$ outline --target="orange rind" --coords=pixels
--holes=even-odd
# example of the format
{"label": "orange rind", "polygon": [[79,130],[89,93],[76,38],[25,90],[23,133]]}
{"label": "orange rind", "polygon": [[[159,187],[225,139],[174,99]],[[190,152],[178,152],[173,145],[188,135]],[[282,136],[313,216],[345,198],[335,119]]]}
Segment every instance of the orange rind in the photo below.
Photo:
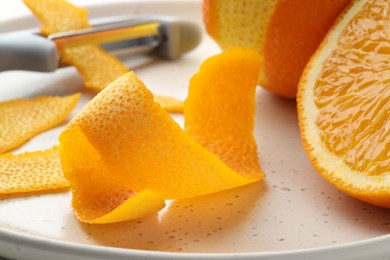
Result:
{"label": "orange rind", "polygon": [[46,130],[58,125],[65,120],[68,115],[75,107],[80,97],[79,93],[65,97],[39,97],[31,99],[20,99],[2,102],[0,104],[0,153],[6,152],[18,147],[36,135]]}
{"label": "orange rind", "polygon": [[153,99],[156,102],[166,111],[170,113],[183,113],[184,111],[184,102],[173,97],[168,96],[154,95]]}
{"label": "orange rind", "polygon": [[357,0],[339,19],[309,63],[301,79],[298,95],[298,109],[299,121],[303,143],[309,158],[316,169],[324,178],[341,190],[358,199],[383,207],[390,208],[390,91],[389,83],[390,71],[388,66],[390,45],[390,37],[388,31],[390,4],[387,0]]}
{"label": "orange rind", "polygon": [[0,194],[11,194],[37,192],[67,188],[71,185],[62,174],[59,150],[58,146],[44,151],[28,152],[15,155],[9,153],[0,155]]}
{"label": "orange rind", "polygon": [[198,73],[191,79],[188,96],[185,102],[185,129],[188,135],[204,147],[215,154],[231,168],[242,175],[249,178],[263,176],[258,162],[257,147],[253,134],[255,109],[255,93],[259,68],[261,60],[259,56],[254,50],[237,47],[228,49],[222,54],[210,58],[203,63]]}
{"label": "orange rind", "polygon": [[[81,221],[89,223],[107,223],[128,220],[156,212],[163,207],[165,199],[181,199],[199,196],[245,185],[263,179],[263,174],[259,167],[246,174],[247,167],[240,162],[232,169],[223,159],[230,160],[234,157],[217,158],[218,156],[195,141],[154,101],[151,93],[132,71],[120,77],[101,92],[72,120],[60,135],[61,159],[65,177],[72,183],[73,205],[76,214]],[[254,103],[250,101],[247,105],[243,103],[243,108],[249,111],[246,115],[254,116]],[[242,92],[254,94],[254,86],[242,85]],[[259,64],[257,59],[244,57],[242,62]],[[230,77],[235,77],[244,71],[240,69],[232,71]],[[190,100],[201,99],[200,92],[194,92]],[[249,65],[244,68],[252,70],[258,71],[256,65]],[[252,80],[239,76],[246,82],[256,82],[256,76]],[[248,133],[252,130],[253,124],[247,123]],[[229,53],[219,55],[223,57],[236,55]],[[240,79],[231,83],[240,84]],[[220,91],[217,87],[210,91]],[[234,141],[220,146],[225,147]],[[245,158],[253,159],[251,154]],[[221,121],[229,119],[224,116]],[[135,208],[131,205],[142,205]],[[117,218],[109,215],[122,216]],[[197,76],[202,78],[202,72]],[[222,121],[220,127],[225,127]],[[227,61],[222,57],[221,62]],[[257,74],[243,74],[252,76]],[[243,165],[243,170],[238,169]]]}

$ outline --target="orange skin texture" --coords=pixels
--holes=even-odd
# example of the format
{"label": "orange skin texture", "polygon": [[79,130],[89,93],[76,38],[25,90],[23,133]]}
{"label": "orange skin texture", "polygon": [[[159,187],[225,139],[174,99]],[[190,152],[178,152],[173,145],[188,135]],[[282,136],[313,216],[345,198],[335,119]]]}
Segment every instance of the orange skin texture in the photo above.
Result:
{"label": "orange skin texture", "polygon": [[216,35],[217,24],[217,20],[214,14],[216,14],[216,7],[215,5],[216,1],[210,0],[204,0],[203,3],[202,7],[203,15],[203,19],[206,29],[207,33],[212,37],[215,38],[217,34]]}
{"label": "orange skin texture", "polygon": [[[185,107],[186,121],[189,117],[191,122],[186,122],[186,133],[162,107],[154,101],[151,93],[137,76],[132,72],[123,75],[113,82],[85,106],[67,126],[59,137],[61,160],[64,175],[72,184],[72,205],[79,220],[88,223],[112,223],[138,218],[155,213],[164,207],[164,199],[182,199],[204,195],[238,187],[261,180],[265,176],[260,168],[255,140],[253,136],[255,105],[255,90],[259,67],[259,57],[255,51],[242,48],[233,48],[205,61],[190,83],[190,91]],[[204,117],[196,118],[206,110],[214,120],[210,122]],[[223,95],[219,95],[227,84],[229,91],[225,91]],[[204,90],[209,93],[208,99],[203,96]],[[240,94],[236,95],[236,88],[240,88]]]}
{"label": "orange skin texture", "polygon": [[[253,0],[229,2],[229,0],[203,0],[203,17],[205,26],[208,33],[223,49],[236,45],[245,47],[256,48],[263,60],[259,80],[259,84],[265,88],[278,95],[287,98],[296,98],[297,88],[299,80],[304,68],[311,56],[317,48],[325,35],[338,16],[350,2],[350,0],[325,0],[321,1],[303,0],[291,0],[287,1],[269,0]],[[246,20],[244,25],[230,14],[224,14],[223,8],[217,5],[222,2],[226,5],[234,5],[236,15],[244,13],[264,20],[260,24],[263,28],[258,28],[259,34],[251,36],[259,39],[253,39],[249,36],[244,36],[237,34],[237,38],[244,38],[233,43],[228,40],[219,38],[224,33],[220,31],[221,24],[227,21],[235,20],[233,31],[240,27],[248,33]],[[264,5],[270,11],[258,10],[253,10],[247,7],[257,1],[263,1]],[[252,28],[249,32],[253,32],[256,28]]]}
{"label": "orange skin texture", "polygon": [[190,81],[188,96],[185,102],[184,116],[186,133],[197,142],[207,149],[215,154],[231,168],[247,178],[255,178],[264,177],[264,174],[260,168],[255,139],[253,135],[255,110],[256,106],[255,99],[255,93],[260,63],[260,58],[256,51],[247,48],[233,47],[220,54],[204,61],[198,73],[194,75]]}
{"label": "orange skin texture", "polygon": [[289,98],[293,98],[296,96],[298,83],[301,75],[306,64],[321,42],[323,38],[335,20],[343,9],[349,4],[350,0],[324,0],[320,1],[306,0],[298,0],[299,4],[295,1],[279,1],[275,8],[274,13],[270,21],[263,53],[265,62],[264,67],[267,82],[260,82],[263,86],[279,95]]}
{"label": "orange skin texture", "polygon": [[65,178],[61,170],[61,165],[58,146],[41,151],[29,152],[17,154],[6,153],[4,154],[0,154],[0,195],[7,194],[36,193],[46,191],[68,188],[70,184]]}

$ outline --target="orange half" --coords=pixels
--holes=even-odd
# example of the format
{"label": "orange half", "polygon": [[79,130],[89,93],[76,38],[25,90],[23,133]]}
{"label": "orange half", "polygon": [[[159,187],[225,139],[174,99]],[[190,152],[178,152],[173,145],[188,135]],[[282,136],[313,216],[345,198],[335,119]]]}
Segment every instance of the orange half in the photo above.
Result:
{"label": "orange half", "polygon": [[309,158],[319,173],[332,184],[352,196],[379,206],[390,208],[390,70],[388,65],[390,56],[390,36],[389,32],[390,16],[390,2],[386,0],[357,0],[339,19],[307,66],[299,87],[298,104],[299,121],[304,145]]}

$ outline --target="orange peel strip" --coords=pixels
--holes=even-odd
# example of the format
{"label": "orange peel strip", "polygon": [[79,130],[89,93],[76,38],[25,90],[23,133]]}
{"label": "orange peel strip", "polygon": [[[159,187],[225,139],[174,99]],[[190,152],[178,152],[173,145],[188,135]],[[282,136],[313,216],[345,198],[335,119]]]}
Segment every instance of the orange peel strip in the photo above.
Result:
{"label": "orange peel strip", "polygon": [[[81,221],[91,223],[107,223],[133,219],[135,215],[146,215],[159,210],[163,205],[163,200],[188,198],[212,193],[245,185],[262,179],[263,175],[259,169],[257,175],[252,172],[250,178],[237,173],[214,154],[189,137],[161,106],[154,102],[150,92],[134,73],[130,72],[120,77],[94,98],[68,125],[60,135],[61,157],[64,174],[72,184],[74,210]],[[126,210],[133,210],[127,217],[116,219],[108,216],[121,207],[126,207],[119,215],[125,217]],[[122,206],[136,204],[143,193],[148,199],[138,204],[143,206],[135,208]],[[251,88],[247,88],[243,91],[253,94]],[[254,60],[243,59],[250,63]]]}
{"label": "orange peel strip", "polygon": [[255,93],[260,67],[260,57],[256,51],[246,48],[232,47],[221,54],[210,58],[203,63],[199,71],[190,81],[189,93],[185,103],[185,128],[187,133],[196,141],[210,151],[214,153],[231,168],[242,175],[250,178],[264,176],[260,168],[256,142],[253,136],[255,108]]}
{"label": "orange peel strip", "polygon": [[154,95],[154,101],[160,104],[162,108],[166,111],[170,113],[183,113],[184,111],[184,102],[173,97],[167,96]]}
{"label": "orange peel strip", "polygon": [[[100,91],[119,76],[129,71],[127,67],[118,59],[97,45],[83,45],[85,46],[59,49],[60,55],[65,63],[75,66],[81,75],[87,87]],[[85,9],[77,7],[66,1],[62,0],[24,0],[24,2],[42,23],[42,32],[46,35],[80,29],[90,28],[91,27],[88,21],[88,13]]]}
{"label": "orange peel strip", "polygon": [[67,188],[71,185],[64,177],[62,173],[58,146],[55,147],[42,151],[30,152],[14,155],[9,153],[0,155],[0,194],[5,194],[31,192],[35,192],[58,189]]}
{"label": "orange peel strip", "polygon": [[21,145],[34,136],[63,122],[76,105],[80,97],[79,93],[65,97],[49,97],[49,96],[30,99],[19,99],[2,102],[0,104],[0,154],[11,150]]}

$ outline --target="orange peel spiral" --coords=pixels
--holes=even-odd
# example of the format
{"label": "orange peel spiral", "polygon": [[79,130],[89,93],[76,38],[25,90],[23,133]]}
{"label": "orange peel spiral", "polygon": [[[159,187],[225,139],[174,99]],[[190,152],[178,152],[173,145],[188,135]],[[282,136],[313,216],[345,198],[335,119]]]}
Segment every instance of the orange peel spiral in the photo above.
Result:
{"label": "orange peel spiral", "polygon": [[[143,83],[133,72],[129,72],[116,80],[94,98],[68,125],[60,136],[61,158],[63,170],[66,178],[72,183],[73,205],[76,214],[81,221],[91,223],[107,223],[128,220],[156,212],[163,207],[165,199],[181,199],[199,196],[245,185],[263,179],[263,174],[259,167],[249,175],[239,172],[240,163],[231,168],[224,160],[232,157],[220,158],[197,142],[179,126],[161,106],[153,101],[153,96]],[[211,66],[218,66],[225,61],[226,56],[239,56],[241,49],[226,52],[213,58],[220,61]],[[229,77],[238,77],[245,81],[247,74],[235,68],[225,81],[229,82]],[[254,86],[243,85],[242,91],[254,99]],[[245,116],[254,115],[254,101],[244,104],[250,112]],[[258,59],[245,56],[241,62],[259,64]],[[254,65],[244,68],[256,71],[252,76],[257,76],[258,68]],[[188,99],[202,99],[201,92],[194,92],[195,96]],[[196,77],[204,77],[202,70]],[[253,124],[246,124],[248,128],[252,130]],[[242,81],[230,81],[236,85]],[[225,127],[224,122],[221,122],[220,127]],[[228,116],[220,120],[229,120]],[[209,91],[220,91],[216,88]]]}

